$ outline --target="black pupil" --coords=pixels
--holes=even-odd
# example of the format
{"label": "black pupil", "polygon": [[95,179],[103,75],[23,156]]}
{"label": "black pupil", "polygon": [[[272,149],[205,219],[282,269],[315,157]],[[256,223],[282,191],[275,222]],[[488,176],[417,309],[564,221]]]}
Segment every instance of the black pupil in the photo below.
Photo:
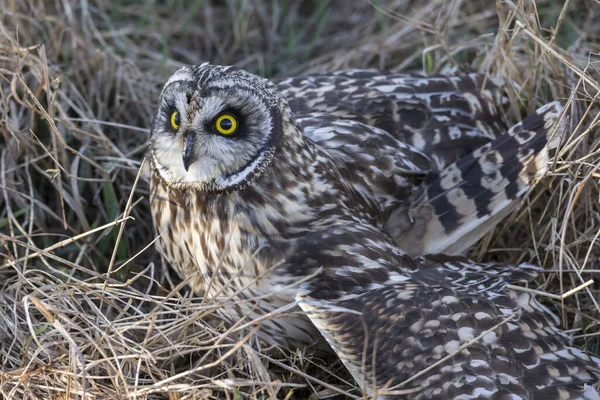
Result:
{"label": "black pupil", "polygon": [[177,126],[181,125],[180,124],[180,115],[177,111],[174,117],[174,121]]}
{"label": "black pupil", "polygon": [[221,129],[225,131],[229,131],[233,126],[233,123],[231,119],[229,118],[225,118],[220,121],[220,125]]}

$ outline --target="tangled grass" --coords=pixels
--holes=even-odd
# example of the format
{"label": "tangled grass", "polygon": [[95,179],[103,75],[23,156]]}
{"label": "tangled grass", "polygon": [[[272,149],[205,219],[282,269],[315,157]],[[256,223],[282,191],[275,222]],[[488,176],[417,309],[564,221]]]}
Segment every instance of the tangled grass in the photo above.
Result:
{"label": "tangled grass", "polygon": [[478,244],[470,255],[477,260],[527,261],[541,265],[547,270],[535,286],[546,303],[562,317],[562,328],[572,335],[577,345],[600,354],[600,309],[598,305],[600,262],[600,145],[597,66],[600,47],[600,7],[596,0],[506,0],[497,2],[456,0],[285,1],[271,0],[182,1],[76,0],[0,0],[0,315],[0,399],[168,399],[363,398],[339,361],[303,351],[273,351],[255,340],[251,320],[229,326],[214,315],[218,302],[191,296],[155,253],[149,215],[147,169],[143,161],[154,105],[163,82],[179,66],[208,60],[214,63],[233,64],[268,77],[358,67],[373,67],[389,70],[417,69],[432,72],[451,70],[482,71],[506,81],[509,117],[514,123],[551,98],[563,101],[570,116],[568,136],[556,155],[551,171],[525,199],[522,207]]}

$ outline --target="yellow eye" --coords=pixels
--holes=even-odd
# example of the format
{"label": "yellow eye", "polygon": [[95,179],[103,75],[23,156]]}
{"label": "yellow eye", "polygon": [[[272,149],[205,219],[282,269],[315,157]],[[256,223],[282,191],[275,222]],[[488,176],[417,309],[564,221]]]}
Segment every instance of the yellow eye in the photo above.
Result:
{"label": "yellow eye", "polygon": [[173,129],[177,130],[179,129],[181,120],[180,115],[178,111],[173,111],[170,118],[171,125],[173,128]]}
{"label": "yellow eye", "polygon": [[215,125],[218,132],[223,135],[228,136],[234,134],[237,130],[238,126],[238,122],[235,116],[228,114],[221,114],[217,119]]}

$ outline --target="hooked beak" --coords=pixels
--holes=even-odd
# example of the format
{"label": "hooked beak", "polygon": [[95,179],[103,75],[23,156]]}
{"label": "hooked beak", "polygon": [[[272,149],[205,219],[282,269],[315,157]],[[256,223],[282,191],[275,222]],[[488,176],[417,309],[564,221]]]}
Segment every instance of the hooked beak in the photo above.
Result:
{"label": "hooked beak", "polygon": [[193,149],[193,143],[195,132],[193,131],[189,131],[185,133],[184,141],[183,162],[185,170],[188,171],[191,164],[195,161],[195,157]]}

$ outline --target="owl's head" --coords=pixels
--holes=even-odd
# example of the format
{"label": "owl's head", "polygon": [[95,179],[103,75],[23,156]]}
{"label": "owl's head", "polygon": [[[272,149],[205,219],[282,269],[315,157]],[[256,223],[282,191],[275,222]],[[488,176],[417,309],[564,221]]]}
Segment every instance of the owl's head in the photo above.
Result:
{"label": "owl's head", "polygon": [[155,171],[166,185],[175,189],[193,189],[207,191],[226,191],[235,190],[245,186],[268,166],[278,146],[282,133],[282,109],[284,102],[272,82],[236,68],[203,64],[182,68],[173,74],[163,88],[151,129],[150,156]]}

